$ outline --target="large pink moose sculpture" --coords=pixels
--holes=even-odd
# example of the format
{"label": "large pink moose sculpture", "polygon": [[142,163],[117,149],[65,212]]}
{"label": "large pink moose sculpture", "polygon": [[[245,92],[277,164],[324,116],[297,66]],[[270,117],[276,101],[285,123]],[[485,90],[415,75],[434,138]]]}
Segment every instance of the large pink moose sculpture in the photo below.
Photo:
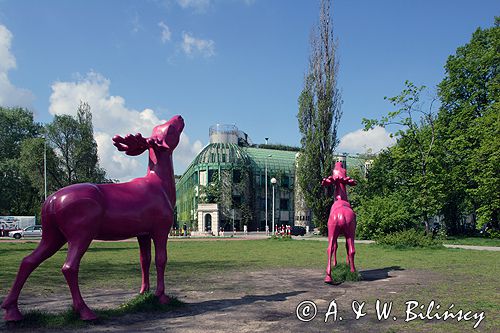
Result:
{"label": "large pink moose sculpture", "polygon": [[332,263],[331,262],[333,253],[333,267],[337,264],[336,256],[337,246],[337,239],[340,234],[344,234],[346,239],[347,261],[350,266],[351,273],[355,271],[354,257],[355,253],[354,241],[355,237],[356,221],[356,216],[348,201],[346,185],[356,186],[356,181],[346,175],[346,171],[341,162],[336,162],[333,174],[322,181],[322,186],[335,185],[334,195],[335,199],[330,211],[328,223],[328,247],[327,251],[328,257],[328,261],[326,271],[325,283],[332,283],[331,272]]}
{"label": "large pink moose sculpture", "polygon": [[62,272],[66,279],[73,299],[73,307],[83,320],[94,320],[96,316],[85,303],[79,289],[78,276],[80,261],[93,239],[104,240],[117,240],[137,237],[140,247],[140,260],[142,271],[142,279],[141,294],[150,289],[149,272],[151,260],[151,238],[155,247],[155,260],[157,271],[157,286],[155,294],[161,303],[169,303],[169,298],[165,295],[164,274],[167,258],[166,246],[169,232],[173,222],[173,214],[176,198],[172,158],[172,153],[178,144],[184,125],[184,121],[181,116],[175,116],[166,123],[155,127],[150,138],[143,138],[141,134],[113,137],[114,145],[128,155],[135,156],[149,149],[149,164],[146,176],[126,183],[114,184],[77,184],[66,187],[49,196],[42,207],[42,217],[43,235],[38,247],[29,255],[23,259],[11,290],[1,305],[6,311],[5,321],[17,321],[23,319],[18,307],[18,299],[22,288],[29,275],[42,262],[53,255],[67,242],[68,246],[67,258],[62,268]]}

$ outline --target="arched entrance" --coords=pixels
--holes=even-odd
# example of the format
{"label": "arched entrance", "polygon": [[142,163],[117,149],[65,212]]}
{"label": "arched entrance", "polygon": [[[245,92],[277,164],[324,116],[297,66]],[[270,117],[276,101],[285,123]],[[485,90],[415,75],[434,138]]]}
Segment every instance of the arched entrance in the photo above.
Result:
{"label": "arched entrance", "polygon": [[219,219],[218,204],[202,204],[200,203],[197,210],[198,232],[202,234],[212,234],[213,232],[217,233],[219,226]]}
{"label": "arched entrance", "polygon": [[211,214],[206,214],[205,217],[205,232],[211,232],[212,228],[212,218]]}

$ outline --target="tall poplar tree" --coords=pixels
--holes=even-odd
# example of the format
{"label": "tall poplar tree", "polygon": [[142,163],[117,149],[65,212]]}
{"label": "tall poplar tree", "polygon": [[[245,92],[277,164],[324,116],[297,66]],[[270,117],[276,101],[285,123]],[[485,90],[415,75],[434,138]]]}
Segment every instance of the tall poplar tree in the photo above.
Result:
{"label": "tall poplar tree", "polygon": [[307,206],[312,210],[314,223],[323,233],[326,232],[329,209],[333,201],[333,196],[325,191],[321,186],[321,180],[331,173],[334,160],[333,156],[334,150],[338,143],[337,134],[337,129],[342,113],[341,108],[342,100],[340,91],[337,87],[338,63],[336,54],[337,48],[333,32],[333,27],[331,11],[331,0],[321,0],[319,22],[318,26],[314,27],[311,34],[309,66],[304,78],[304,87],[298,99],[299,107],[298,116],[299,129],[301,133],[301,153],[299,157],[297,172],[299,184],[303,193]]}

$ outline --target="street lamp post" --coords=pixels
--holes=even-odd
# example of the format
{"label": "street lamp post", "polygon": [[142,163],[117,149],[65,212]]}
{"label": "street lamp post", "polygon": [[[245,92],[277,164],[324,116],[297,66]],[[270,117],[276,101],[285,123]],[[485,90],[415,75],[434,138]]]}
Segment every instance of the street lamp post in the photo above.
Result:
{"label": "street lamp post", "polygon": [[271,180],[272,186],[272,223],[272,231],[274,234],[275,224],[275,185],[277,181],[276,178],[273,177]]}
{"label": "street lamp post", "polygon": [[[268,155],[265,160],[265,218],[266,232],[266,236],[269,229],[268,220],[268,195],[267,176],[267,168],[268,158],[272,156],[273,155]],[[266,139],[266,145],[267,143],[268,138],[264,138]]]}
{"label": "street lamp post", "polygon": [[44,139],[44,199],[47,199],[47,157],[46,153],[47,147],[47,136],[45,132]]}

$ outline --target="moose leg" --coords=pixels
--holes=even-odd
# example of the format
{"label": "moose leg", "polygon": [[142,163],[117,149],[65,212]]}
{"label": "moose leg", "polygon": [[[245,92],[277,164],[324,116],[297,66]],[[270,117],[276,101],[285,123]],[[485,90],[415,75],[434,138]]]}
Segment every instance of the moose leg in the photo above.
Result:
{"label": "moose leg", "polygon": [[346,237],[346,241],[348,249],[348,255],[350,267],[350,272],[355,272],[354,256],[355,256],[354,236],[355,235],[350,235],[349,237]]}
{"label": "moose leg", "polygon": [[346,250],[346,263],[347,265],[351,264],[349,262],[349,246],[346,238],[346,244],[345,242]]}
{"label": "moose leg", "polygon": [[151,239],[149,235],[145,236],[137,236],[140,248],[140,261],[142,273],[142,283],[140,291],[140,295],[150,290],[150,283],[149,278],[151,259]]}
{"label": "moose leg", "polygon": [[168,236],[161,234],[159,235],[155,235],[153,239],[155,248],[155,261],[157,273],[157,285],[155,295],[159,300],[161,304],[166,304],[170,302],[170,298],[165,294],[165,287],[164,276],[167,259],[167,251],[166,247]]}
{"label": "moose leg", "polygon": [[331,283],[332,281],[331,275],[332,259],[332,254],[333,256],[333,266],[336,266],[336,253],[337,245],[338,229],[336,225],[335,224],[333,225],[329,225],[328,230],[328,239],[329,245],[327,250],[328,260],[326,272],[326,276],[324,282],[327,283]]}
{"label": "moose leg", "polygon": [[62,272],[65,277],[71,293],[73,301],[73,307],[76,312],[78,312],[82,320],[95,320],[97,317],[88,307],[85,303],[81,295],[78,282],[78,276],[81,259],[88,248],[92,239],[79,239],[74,242],[69,242],[67,258],[62,268]]}
{"label": "moose leg", "polygon": [[329,225],[328,232],[328,239],[327,256],[327,260],[326,275],[324,281],[326,283],[330,283],[332,282],[331,275],[331,257],[332,253],[333,239],[331,230],[331,228]]}
{"label": "moose leg", "polygon": [[59,250],[66,241],[62,235],[57,231],[58,234],[51,235],[52,237],[45,236],[46,234],[49,235],[50,231],[45,231],[44,236],[36,249],[29,255],[23,259],[20,265],[19,270],[10,292],[1,305],[6,311],[4,318],[7,321],[18,321],[23,318],[18,308],[18,299],[22,288],[27,279],[34,269],[38,267],[42,262],[50,257]]}

